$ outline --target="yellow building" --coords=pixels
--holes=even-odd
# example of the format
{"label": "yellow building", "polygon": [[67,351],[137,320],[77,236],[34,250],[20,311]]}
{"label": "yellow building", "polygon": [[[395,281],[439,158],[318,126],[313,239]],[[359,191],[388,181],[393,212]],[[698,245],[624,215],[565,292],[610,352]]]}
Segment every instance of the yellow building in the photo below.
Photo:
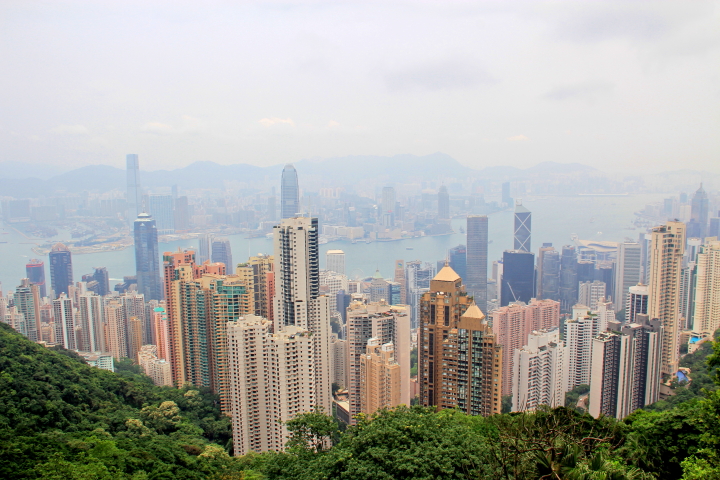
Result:
{"label": "yellow building", "polygon": [[401,404],[401,382],[400,365],[395,361],[393,343],[381,344],[377,338],[373,338],[368,341],[365,354],[360,357],[360,411],[367,415],[371,415],[381,408],[391,408]]}

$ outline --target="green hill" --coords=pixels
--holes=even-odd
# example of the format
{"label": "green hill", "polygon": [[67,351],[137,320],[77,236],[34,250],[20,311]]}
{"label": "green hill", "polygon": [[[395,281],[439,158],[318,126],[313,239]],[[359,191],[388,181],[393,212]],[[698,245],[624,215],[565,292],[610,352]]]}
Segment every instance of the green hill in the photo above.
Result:
{"label": "green hill", "polygon": [[[231,457],[230,421],[219,413],[216,397],[190,387],[179,389],[157,387],[127,363],[120,362],[117,374],[89,367],[71,351],[45,349],[0,323],[0,478],[17,479],[123,480],[198,479],[304,479],[308,480],[355,479],[557,479],[577,480],[646,479],[720,479],[720,395],[717,390],[693,392],[698,396],[677,405],[664,405],[662,411],[640,410],[621,422],[608,418],[595,419],[565,407],[479,418],[448,410],[438,412],[424,407],[404,407],[381,411],[342,432],[333,419],[319,413],[303,414],[287,424],[292,436],[286,452]],[[691,358],[696,371],[717,383],[720,343]],[[700,366],[700,357],[707,357],[708,369]]]}

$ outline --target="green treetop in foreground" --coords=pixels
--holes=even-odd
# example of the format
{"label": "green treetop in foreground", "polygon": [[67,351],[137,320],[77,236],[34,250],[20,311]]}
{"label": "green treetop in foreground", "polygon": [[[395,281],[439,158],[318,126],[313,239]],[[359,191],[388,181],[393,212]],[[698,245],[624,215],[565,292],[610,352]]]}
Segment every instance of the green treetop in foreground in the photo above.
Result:
{"label": "green treetop in foreground", "polygon": [[[637,412],[621,422],[608,418],[595,419],[566,407],[475,418],[450,409],[439,412],[423,407],[404,407],[379,412],[342,432],[334,420],[318,412],[301,415],[287,424],[292,436],[286,451],[233,457],[229,421],[219,413],[216,398],[196,388],[160,388],[122,362],[119,374],[91,368],[71,352],[48,350],[25,339],[5,325],[0,325],[0,478],[39,479],[369,479],[720,479],[720,397],[716,391],[694,392],[685,402]],[[716,344],[704,371],[695,365],[708,378],[719,382],[720,346]],[[688,360],[698,364],[698,356]],[[702,355],[711,353],[708,346]]]}

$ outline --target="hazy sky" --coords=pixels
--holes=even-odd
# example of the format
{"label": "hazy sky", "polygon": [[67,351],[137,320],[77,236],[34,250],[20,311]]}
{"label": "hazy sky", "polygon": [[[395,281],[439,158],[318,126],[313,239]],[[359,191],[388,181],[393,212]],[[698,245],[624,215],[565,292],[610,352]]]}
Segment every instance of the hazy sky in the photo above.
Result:
{"label": "hazy sky", "polygon": [[468,166],[509,165],[528,167],[542,161],[581,162],[609,171],[628,168],[634,171],[691,168],[720,172],[720,2],[688,2],[315,2],[101,1],[0,1],[0,161],[48,162],[78,166],[95,163],[123,166],[125,153],[139,153],[142,169],[174,168],[200,160],[268,165],[308,158],[354,155],[426,154],[442,150]]}

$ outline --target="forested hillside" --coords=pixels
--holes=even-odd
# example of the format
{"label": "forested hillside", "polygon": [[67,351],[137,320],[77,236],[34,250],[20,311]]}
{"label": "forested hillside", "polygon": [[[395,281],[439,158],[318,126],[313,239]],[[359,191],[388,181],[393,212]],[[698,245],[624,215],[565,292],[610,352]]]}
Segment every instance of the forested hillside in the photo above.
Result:
{"label": "forested hillside", "polygon": [[[622,422],[593,418],[563,407],[529,414],[505,414],[488,418],[472,417],[450,410],[439,412],[420,407],[402,407],[366,418],[342,433],[333,419],[318,413],[303,414],[288,424],[293,436],[286,453],[255,454],[233,459],[229,421],[220,415],[214,396],[191,388],[178,389],[154,387],[147,378],[124,367],[120,374],[91,368],[71,352],[49,350],[26,339],[0,323],[0,478],[37,479],[326,479],[641,479],[720,479],[720,397],[717,392],[691,391],[698,396],[677,405],[664,404],[654,411],[638,411]],[[709,370],[697,363],[711,352],[710,347],[687,359],[704,378],[717,382],[718,346],[708,358]]]}

